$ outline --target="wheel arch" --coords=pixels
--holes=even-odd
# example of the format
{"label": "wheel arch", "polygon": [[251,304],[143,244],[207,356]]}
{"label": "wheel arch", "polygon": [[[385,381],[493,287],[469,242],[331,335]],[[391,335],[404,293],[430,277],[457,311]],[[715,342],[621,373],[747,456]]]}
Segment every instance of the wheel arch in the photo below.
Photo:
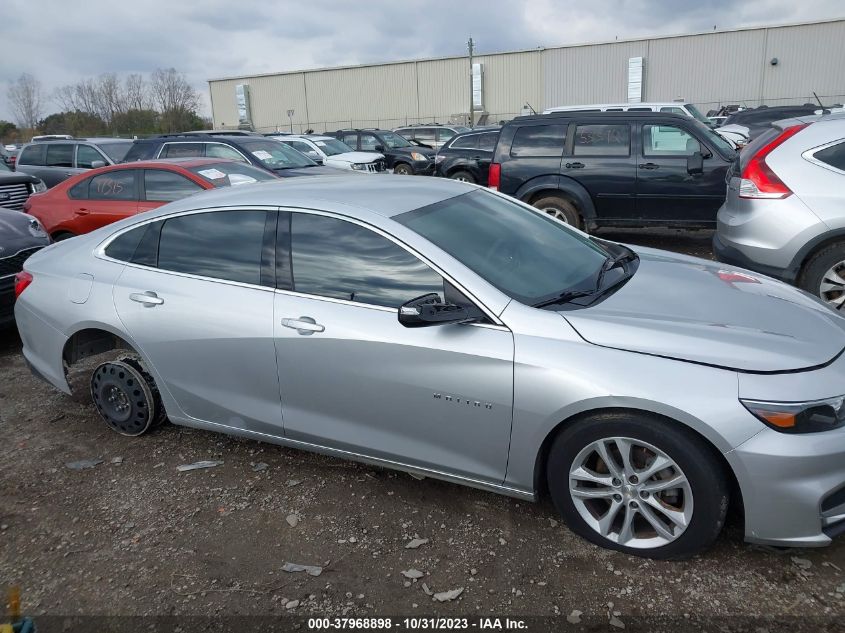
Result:
{"label": "wheel arch", "polygon": [[595,207],[589,193],[580,183],[567,177],[559,176],[542,176],[525,183],[517,192],[516,197],[530,204],[539,199],[546,196],[556,196],[566,198],[576,205],[586,225],[591,228],[595,227],[596,214]]}
{"label": "wheel arch", "polygon": [[819,252],[825,248],[839,242],[845,243],[845,228],[841,228],[836,230],[827,232],[812,240],[802,247],[796,255],[787,270],[795,284],[801,282],[806,264]]}
{"label": "wheel arch", "polygon": [[141,355],[136,346],[113,328],[104,324],[86,324],[85,326],[81,326],[67,338],[62,350],[62,359],[66,367],[70,366],[91,356],[114,350],[124,349]]}

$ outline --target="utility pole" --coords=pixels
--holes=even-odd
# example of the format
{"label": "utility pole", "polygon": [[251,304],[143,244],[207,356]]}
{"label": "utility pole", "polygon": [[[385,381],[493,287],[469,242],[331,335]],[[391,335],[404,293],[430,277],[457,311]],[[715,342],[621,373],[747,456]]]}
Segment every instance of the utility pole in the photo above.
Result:
{"label": "utility pole", "polygon": [[469,55],[469,93],[470,97],[469,102],[469,108],[468,121],[470,129],[474,127],[474,113],[473,115],[474,103],[473,76],[473,62],[474,42],[471,35],[467,43]]}

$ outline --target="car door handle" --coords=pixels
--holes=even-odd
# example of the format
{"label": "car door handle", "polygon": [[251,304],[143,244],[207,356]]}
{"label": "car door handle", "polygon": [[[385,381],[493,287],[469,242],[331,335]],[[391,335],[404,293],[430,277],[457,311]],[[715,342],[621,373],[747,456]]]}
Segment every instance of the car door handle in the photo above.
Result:
{"label": "car door handle", "polygon": [[577,169],[584,168],[585,166],[586,165],[580,162],[570,162],[572,163],[567,163],[566,162],[565,167],[569,169]]}
{"label": "car door handle", "polygon": [[312,317],[304,316],[297,318],[283,318],[281,321],[282,326],[297,330],[298,333],[302,335],[310,335],[316,332],[321,332],[325,331],[324,325],[318,324]]}
{"label": "car door handle", "polygon": [[89,209],[83,208],[79,208],[74,211],[75,216],[76,215],[86,215],[90,213]]}
{"label": "car door handle", "polygon": [[641,169],[651,170],[658,169],[660,165],[653,163],[648,163],[640,164],[637,166]]}
{"label": "car door handle", "polygon": [[133,293],[128,296],[131,300],[142,304],[146,307],[153,307],[164,303],[164,299],[157,296],[156,292],[149,291],[141,293]]}

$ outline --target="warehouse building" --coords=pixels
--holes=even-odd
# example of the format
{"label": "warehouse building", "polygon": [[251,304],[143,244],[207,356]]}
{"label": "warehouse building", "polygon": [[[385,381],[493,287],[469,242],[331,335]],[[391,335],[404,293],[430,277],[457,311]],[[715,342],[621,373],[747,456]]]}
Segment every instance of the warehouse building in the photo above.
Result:
{"label": "warehouse building", "polygon": [[573,104],[684,100],[697,104],[703,112],[728,104],[751,106],[815,102],[814,92],[826,105],[845,102],[845,19],[818,22],[742,29],[476,55],[471,73],[468,56],[435,58],[214,79],[209,81],[214,128],[250,128],[260,131],[328,131],[346,127],[396,127],[414,122],[465,122],[472,100],[475,121],[494,123],[534,109]]}

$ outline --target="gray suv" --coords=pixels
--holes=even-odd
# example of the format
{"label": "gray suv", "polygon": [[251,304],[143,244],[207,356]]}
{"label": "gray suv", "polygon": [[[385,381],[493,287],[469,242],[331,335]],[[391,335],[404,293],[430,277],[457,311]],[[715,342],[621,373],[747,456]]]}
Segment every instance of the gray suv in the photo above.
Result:
{"label": "gray suv", "polygon": [[822,116],[811,116],[778,121],[767,131],[753,140],[741,153],[728,174],[727,197],[717,216],[717,231],[713,243],[714,254],[721,261],[751,269],[797,285],[807,291],[818,296],[839,311],[845,304],[845,113]]}
{"label": "gray suv", "polygon": [[16,171],[24,172],[37,177],[44,181],[48,188],[53,186],[72,176],[85,172],[86,170],[122,162],[132,143],[132,139],[106,138],[96,138],[84,139],[72,139],[46,140],[33,142],[24,146],[17,158]]}

